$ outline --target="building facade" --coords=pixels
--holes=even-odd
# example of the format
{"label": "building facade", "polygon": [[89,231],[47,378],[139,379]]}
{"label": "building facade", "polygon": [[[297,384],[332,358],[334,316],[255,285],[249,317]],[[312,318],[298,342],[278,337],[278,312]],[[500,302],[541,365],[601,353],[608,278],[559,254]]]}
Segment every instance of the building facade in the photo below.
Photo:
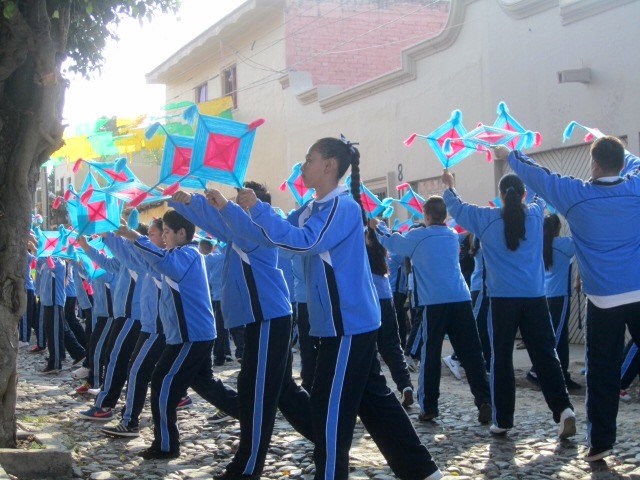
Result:
{"label": "building facade", "polygon": [[[507,102],[512,114],[528,129],[542,133],[542,145],[529,153],[540,162],[563,173],[585,178],[588,174],[588,147],[577,133],[566,145],[561,141],[565,126],[573,120],[625,139],[631,152],[640,152],[640,56],[636,53],[640,40],[640,2],[631,0],[452,0],[448,1],[318,0],[250,0],[181,49],[146,76],[149,83],[165,83],[168,102],[209,98],[234,93],[238,104],[233,117],[246,123],[261,117],[268,121],[258,131],[248,177],[265,182],[274,194],[274,203],[286,210],[294,206],[291,197],[276,190],[315,139],[342,134],[360,144],[362,177],[366,185],[381,195],[396,196],[395,185],[409,181],[423,194],[440,193],[442,166],[424,142],[416,141],[410,149],[402,143],[412,132],[427,134],[448,119],[453,110],[461,109],[467,130],[479,123],[493,124],[499,101]],[[476,154],[452,168],[463,199],[483,205],[496,196],[498,179],[505,173],[505,165],[498,162],[488,163],[483,155]],[[571,333],[574,341],[581,335],[577,330]]]}

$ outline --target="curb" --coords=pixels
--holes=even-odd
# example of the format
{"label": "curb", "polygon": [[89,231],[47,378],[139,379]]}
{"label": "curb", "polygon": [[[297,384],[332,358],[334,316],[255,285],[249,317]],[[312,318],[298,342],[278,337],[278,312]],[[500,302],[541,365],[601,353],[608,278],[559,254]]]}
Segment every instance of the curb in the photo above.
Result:
{"label": "curb", "polygon": [[32,435],[45,448],[29,450],[0,448],[0,479],[10,478],[2,475],[4,472],[22,479],[63,478],[69,478],[73,476],[72,461],[71,453],[56,441],[51,435],[44,433],[18,432],[18,439],[22,439]]}

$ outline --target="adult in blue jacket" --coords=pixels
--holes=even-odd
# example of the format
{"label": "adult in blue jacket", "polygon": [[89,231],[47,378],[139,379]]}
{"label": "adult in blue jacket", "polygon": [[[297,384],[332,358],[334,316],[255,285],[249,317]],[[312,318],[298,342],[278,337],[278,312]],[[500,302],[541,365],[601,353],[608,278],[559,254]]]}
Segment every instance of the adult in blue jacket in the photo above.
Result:
{"label": "adult in blue jacket", "polygon": [[635,227],[640,224],[640,178],[638,174],[640,159],[628,153],[620,140],[614,137],[606,136],[595,141],[591,147],[591,179],[587,181],[559,175],[541,167],[519,151],[510,152],[507,148],[496,148],[496,156],[501,159],[507,159],[510,167],[535,191],[553,206],[566,218],[571,230],[584,291],[588,297],[586,331],[587,392],[586,396],[589,451],[585,457],[585,461],[597,461],[609,455],[616,439],[616,420],[619,402],[620,370],[626,325],[636,343],[640,342],[640,239]]}

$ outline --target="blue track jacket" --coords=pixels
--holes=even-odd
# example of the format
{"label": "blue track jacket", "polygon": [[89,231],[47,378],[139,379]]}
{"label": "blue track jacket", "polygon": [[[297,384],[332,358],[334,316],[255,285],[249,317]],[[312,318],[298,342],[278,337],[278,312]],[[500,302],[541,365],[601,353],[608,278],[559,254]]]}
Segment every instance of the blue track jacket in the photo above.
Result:
{"label": "blue track jacket", "polygon": [[433,225],[422,228],[417,228],[409,231],[405,234],[390,232],[384,223],[380,223],[376,231],[380,243],[393,254],[411,257],[415,279],[418,289],[418,306],[470,301],[470,293],[460,269],[459,260],[459,247],[458,234],[445,225]]}
{"label": "blue track jacket", "polygon": [[239,235],[235,228],[231,230],[221,212],[209,205],[204,195],[193,195],[189,205],[170,202],[169,205],[189,220],[220,240],[226,243],[222,278],[224,278],[221,306],[225,325],[227,329],[291,315],[292,311],[289,294],[282,271],[277,268],[278,250],[270,246],[266,247]]}
{"label": "blue track jacket", "polygon": [[525,206],[525,240],[521,240],[519,248],[514,252],[507,248],[504,232],[504,224],[500,208],[484,207],[464,203],[453,189],[446,189],[443,195],[448,211],[458,224],[474,234],[481,241],[485,260],[487,293],[489,297],[526,298],[535,298],[544,296],[544,266],[542,254],[543,240],[542,231],[545,203],[538,198],[533,202]]}
{"label": "blue track jacket", "polygon": [[640,177],[638,173],[640,159],[630,154],[625,157],[625,171],[633,172],[612,183],[606,183],[598,180],[586,182],[582,180],[555,174],[541,167],[519,151],[512,151],[508,157],[508,164],[522,179],[529,186],[558,210],[566,219],[570,227],[574,243],[584,291],[588,295],[607,296],[640,291],[640,237],[638,230],[640,223]]}
{"label": "blue track jacket", "polygon": [[192,243],[168,250],[159,249],[147,237],[143,236],[137,239],[134,244],[140,254],[149,264],[153,268],[162,275],[162,289],[159,309],[167,344],[172,345],[191,342],[213,341],[216,336],[214,317],[208,288],[206,268],[204,258],[200,253],[196,244]]}
{"label": "blue track jacket", "polygon": [[260,201],[250,210],[251,218],[238,206],[230,202],[222,211],[227,215],[234,217],[234,227],[239,229],[240,234],[289,250],[304,256],[304,267],[311,336],[328,337],[361,334],[380,328],[380,308],[371,273],[366,251],[360,206],[350,197],[344,187],[340,186],[322,199],[312,201],[290,215],[285,221],[268,204]]}

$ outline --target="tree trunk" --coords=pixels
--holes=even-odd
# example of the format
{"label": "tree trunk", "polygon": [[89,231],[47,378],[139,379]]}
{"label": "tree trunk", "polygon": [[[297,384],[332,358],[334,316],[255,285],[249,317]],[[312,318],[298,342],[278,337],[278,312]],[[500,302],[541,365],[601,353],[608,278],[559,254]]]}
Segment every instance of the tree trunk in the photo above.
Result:
{"label": "tree trunk", "polygon": [[[31,3],[28,17],[22,18],[18,12],[10,22],[12,40],[21,39],[18,45],[28,45],[28,52],[17,49],[15,67],[9,72],[0,68],[0,447],[15,447],[15,410],[17,395],[17,376],[16,365],[18,344],[17,325],[26,307],[25,280],[27,256],[26,247],[33,210],[33,200],[40,167],[61,144],[62,132],[61,117],[66,85],[60,76],[60,67],[63,57],[60,53],[67,39],[52,40],[51,26],[45,0],[36,0]],[[2,67],[7,67],[6,59],[0,55]]]}

